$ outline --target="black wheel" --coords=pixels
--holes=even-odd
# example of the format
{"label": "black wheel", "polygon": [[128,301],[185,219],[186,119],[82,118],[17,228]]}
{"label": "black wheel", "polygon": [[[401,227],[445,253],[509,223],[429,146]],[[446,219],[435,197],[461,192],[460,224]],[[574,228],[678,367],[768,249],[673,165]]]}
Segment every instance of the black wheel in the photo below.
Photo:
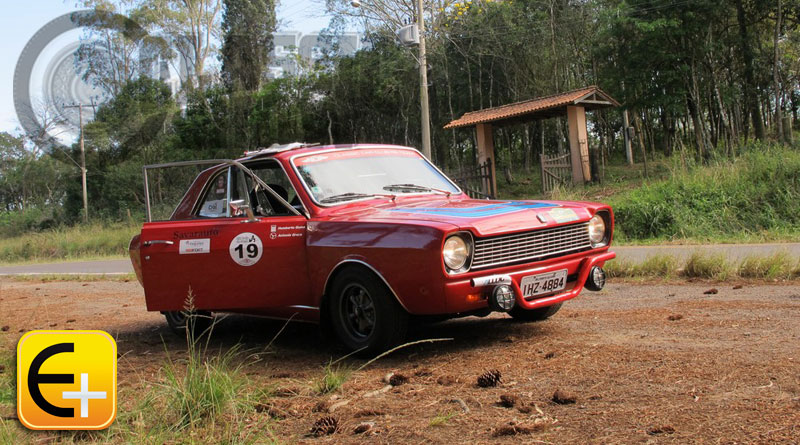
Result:
{"label": "black wheel", "polygon": [[337,276],[332,285],[329,296],[330,300],[328,308],[333,329],[339,339],[351,350],[361,350],[360,354],[367,356],[382,352],[398,344],[404,339],[408,325],[408,315],[382,281],[372,273],[361,269],[352,268],[344,271]]}
{"label": "black wheel", "polygon": [[168,312],[163,312],[170,330],[174,333],[181,336],[185,336],[187,325],[193,329],[193,335],[197,336],[201,335],[210,327],[212,320],[212,316],[210,312],[200,311],[195,312],[181,311],[172,311]]}
{"label": "black wheel", "polygon": [[545,320],[555,314],[561,307],[563,303],[557,303],[557,304],[550,306],[528,310],[522,308],[517,306],[512,309],[509,313],[515,320],[526,322],[539,321]]}

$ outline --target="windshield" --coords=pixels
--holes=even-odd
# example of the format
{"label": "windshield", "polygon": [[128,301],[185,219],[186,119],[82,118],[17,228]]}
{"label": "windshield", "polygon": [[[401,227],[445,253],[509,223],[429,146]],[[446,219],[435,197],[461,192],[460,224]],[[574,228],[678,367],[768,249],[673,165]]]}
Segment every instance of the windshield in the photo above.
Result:
{"label": "windshield", "polygon": [[458,189],[452,183],[415,151],[398,149],[374,148],[335,151],[326,153],[303,156],[295,159],[294,164],[314,199],[319,203],[330,204],[376,196],[388,196],[392,194],[421,193],[458,193]]}

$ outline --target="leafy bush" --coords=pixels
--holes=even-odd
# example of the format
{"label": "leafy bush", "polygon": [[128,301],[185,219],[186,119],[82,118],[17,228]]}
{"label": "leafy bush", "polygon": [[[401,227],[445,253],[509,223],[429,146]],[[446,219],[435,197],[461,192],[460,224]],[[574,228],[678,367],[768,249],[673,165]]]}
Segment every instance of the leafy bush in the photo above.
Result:
{"label": "leafy bush", "polygon": [[734,161],[720,161],[709,167],[698,167],[674,173],[671,178],[643,186],[612,198],[611,203],[615,211],[617,235],[623,239],[640,239],[657,238],[664,239],[689,238],[710,240],[729,237],[734,234],[757,235],[764,232],[796,232],[800,226],[800,152],[783,147],[752,144],[746,148],[743,155]]}

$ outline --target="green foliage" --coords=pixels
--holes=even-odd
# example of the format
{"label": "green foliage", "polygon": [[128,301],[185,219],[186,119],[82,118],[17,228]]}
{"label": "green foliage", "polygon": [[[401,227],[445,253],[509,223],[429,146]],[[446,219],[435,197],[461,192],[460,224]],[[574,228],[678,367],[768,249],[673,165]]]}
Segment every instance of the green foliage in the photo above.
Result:
{"label": "green foliage", "polygon": [[333,362],[329,362],[324,368],[324,374],[313,383],[313,390],[320,394],[327,394],[337,391],[349,378],[353,372],[352,368],[345,364],[334,364]]}
{"label": "green foliage", "polygon": [[796,275],[796,269],[800,264],[797,259],[790,256],[785,251],[776,253],[770,256],[763,257],[753,256],[745,258],[740,264],[738,268],[738,276],[745,278],[785,279],[790,278]]}
{"label": "green foliage", "polygon": [[103,224],[97,223],[87,226],[79,225],[71,227],[60,227],[36,233],[28,233],[23,235],[7,238],[0,238],[0,262],[47,261],[103,256],[118,256],[127,255],[127,246],[133,235],[139,232],[139,225],[114,223],[115,224]]}
{"label": "green foliage", "polygon": [[446,426],[451,419],[457,416],[457,413],[452,411],[443,413],[439,413],[429,421],[429,426],[432,427]]}
{"label": "green foliage", "polygon": [[236,355],[236,349],[233,348],[223,355],[206,358],[203,353],[196,350],[190,350],[188,356],[183,363],[170,359],[164,369],[164,382],[162,389],[167,400],[168,410],[176,418],[175,423],[179,428],[195,424],[206,419],[211,419],[230,409],[235,404],[244,384],[238,368],[231,363]]}
{"label": "green foliage", "polygon": [[615,210],[616,236],[625,239],[684,239],[711,240],[741,233],[756,234],[769,231],[796,231],[800,224],[800,152],[782,147],[755,145],[748,148],[741,157],[732,162],[720,161],[709,167],[690,168],[685,171],[675,172],[671,178],[644,185],[640,188],[613,197],[610,201]]}
{"label": "green foliage", "polygon": [[723,254],[709,255],[696,252],[691,255],[686,264],[684,270],[684,275],[689,278],[702,278],[724,280],[731,276],[735,270],[733,266]]}
{"label": "green foliage", "polygon": [[607,263],[604,268],[609,278],[619,277],[626,278],[634,277],[661,278],[670,278],[676,275],[678,266],[678,262],[675,257],[668,255],[653,255],[648,257],[642,262],[633,262],[616,259]]}
{"label": "green foliage", "polygon": [[237,91],[257,91],[265,73],[269,54],[273,48],[273,39],[272,34],[275,30],[276,25],[275,4],[274,0],[224,0],[225,5],[222,22],[223,43],[220,52],[221,68],[223,80],[229,89]]}

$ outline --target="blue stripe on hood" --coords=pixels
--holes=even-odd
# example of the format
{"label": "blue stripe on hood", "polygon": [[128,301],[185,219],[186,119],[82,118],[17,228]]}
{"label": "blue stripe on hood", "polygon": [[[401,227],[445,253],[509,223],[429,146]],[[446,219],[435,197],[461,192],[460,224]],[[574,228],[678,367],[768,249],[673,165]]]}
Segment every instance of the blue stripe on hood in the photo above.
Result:
{"label": "blue stripe on hood", "polygon": [[533,203],[521,201],[510,201],[469,208],[422,208],[392,209],[391,212],[412,213],[467,218],[476,218],[501,215],[531,209],[557,207],[557,204],[541,203]]}

